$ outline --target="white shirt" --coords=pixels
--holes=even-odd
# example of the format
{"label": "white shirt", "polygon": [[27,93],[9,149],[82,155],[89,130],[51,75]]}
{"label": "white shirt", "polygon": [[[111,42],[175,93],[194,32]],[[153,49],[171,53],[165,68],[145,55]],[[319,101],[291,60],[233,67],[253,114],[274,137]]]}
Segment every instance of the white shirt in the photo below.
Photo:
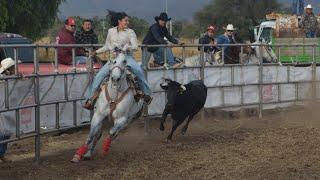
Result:
{"label": "white shirt", "polygon": [[128,28],[122,31],[118,31],[117,27],[109,28],[105,44],[104,46],[96,51],[98,53],[102,53],[108,51],[113,51],[115,47],[116,47],[122,50],[123,51],[134,51],[138,49],[138,44],[137,37],[134,31],[133,30]]}

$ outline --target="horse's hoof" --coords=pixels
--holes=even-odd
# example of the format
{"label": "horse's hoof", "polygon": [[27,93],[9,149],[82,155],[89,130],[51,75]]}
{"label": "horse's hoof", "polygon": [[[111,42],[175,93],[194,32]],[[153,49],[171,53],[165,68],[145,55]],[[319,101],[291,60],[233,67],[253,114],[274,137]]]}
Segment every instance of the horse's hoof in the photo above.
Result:
{"label": "horse's hoof", "polygon": [[84,155],[83,159],[86,160],[92,160],[92,155],[85,154],[87,155]]}
{"label": "horse's hoof", "polygon": [[187,129],[186,128],[182,128],[181,133],[183,135],[185,135],[187,131]]}
{"label": "horse's hoof", "polygon": [[74,155],[73,159],[70,161],[73,163],[79,163],[81,159],[79,155]]}
{"label": "horse's hoof", "polygon": [[181,132],[182,135],[185,135],[186,133],[185,129],[184,131],[183,129]]}

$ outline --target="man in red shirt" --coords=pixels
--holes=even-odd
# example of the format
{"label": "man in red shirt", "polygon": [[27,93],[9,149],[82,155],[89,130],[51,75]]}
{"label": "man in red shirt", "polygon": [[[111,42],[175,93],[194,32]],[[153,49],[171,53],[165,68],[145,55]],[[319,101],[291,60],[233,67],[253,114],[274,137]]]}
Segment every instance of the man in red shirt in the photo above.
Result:
{"label": "man in red shirt", "polygon": [[[70,17],[65,21],[65,24],[63,28],[59,31],[57,36],[56,39],[56,44],[76,44],[75,40],[74,33],[76,29],[76,24],[74,19]],[[72,48],[58,48],[58,61],[60,64],[71,65],[72,63]],[[75,53],[78,54],[78,52]]]}

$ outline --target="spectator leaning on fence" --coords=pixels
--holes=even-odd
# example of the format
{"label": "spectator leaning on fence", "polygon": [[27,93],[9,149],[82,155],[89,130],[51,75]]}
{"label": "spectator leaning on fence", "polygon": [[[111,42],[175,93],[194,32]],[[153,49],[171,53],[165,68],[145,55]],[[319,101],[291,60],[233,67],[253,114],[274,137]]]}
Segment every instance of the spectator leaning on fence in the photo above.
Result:
{"label": "spectator leaning on fence", "polygon": [[[69,17],[65,22],[65,24],[63,28],[59,31],[57,36],[56,39],[56,44],[76,44],[74,33],[76,28],[76,24],[74,19]],[[71,65],[72,63],[72,48],[58,48],[58,61],[60,64]],[[77,48],[75,54],[76,55],[80,54],[80,53]],[[78,63],[86,63],[84,62],[75,62]]]}
{"label": "spectator leaning on fence", "polygon": [[[214,38],[216,29],[214,25],[210,25],[207,29],[207,31],[199,40],[199,44],[203,44],[207,45],[208,44],[213,44],[211,45],[215,44],[215,40]],[[216,49],[216,47],[212,46],[207,46],[205,47],[204,48],[204,52],[209,53],[214,53],[214,52]],[[201,46],[199,46],[198,48],[199,52],[201,50]]]}
{"label": "spectator leaning on fence", "polygon": [[[1,114],[0,115],[0,142],[3,141],[10,139],[10,137],[13,133],[15,129],[15,121],[8,117]],[[15,73],[15,61],[10,58],[5,58],[7,59],[2,60],[0,66],[0,78],[5,76],[14,75]],[[0,144],[0,162],[8,162],[11,160],[8,160],[5,156],[7,149],[7,147],[8,143],[2,143],[4,144]]]}
{"label": "spectator leaning on fence", "polygon": [[[225,29],[225,33],[221,35],[220,35],[216,38],[217,44],[233,44],[234,42],[234,33],[235,29],[233,25],[232,24],[228,24],[226,28]],[[230,53],[230,47],[226,46],[225,48],[224,46],[224,54],[225,60],[226,58]],[[222,47],[217,47],[221,50],[222,50]]]}
{"label": "spectator leaning on fence", "polygon": [[[166,26],[167,22],[171,20],[166,13],[162,12],[159,16],[156,16],[155,19],[156,23],[151,26],[146,36],[143,41],[143,44],[148,45],[165,45],[169,43],[163,38],[169,39],[167,40],[174,44],[178,44],[180,42],[179,41],[170,35]],[[149,47],[147,52],[153,53],[154,58],[157,65],[163,65],[164,63],[164,51],[166,51],[167,61],[167,63],[171,66],[175,65],[176,63],[175,58],[174,56],[171,48],[157,47]]]}
{"label": "spectator leaning on fence", "polygon": [[300,22],[300,28],[301,26],[304,30],[307,38],[315,38],[316,36],[318,23],[317,18],[314,14],[313,11],[312,7],[309,3],[305,9],[306,13],[302,16],[302,18]]}
{"label": "spectator leaning on fence", "polygon": [[[98,44],[98,38],[92,26],[92,21],[88,19],[87,19],[83,21],[82,26],[80,30],[76,31],[75,36],[76,45],[77,44]],[[80,53],[79,56],[76,57],[76,61],[85,61],[87,58],[89,54],[88,49],[84,48],[79,48]],[[92,48],[95,50],[98,48]],[[83,60],[80,60],[81,59]]]}

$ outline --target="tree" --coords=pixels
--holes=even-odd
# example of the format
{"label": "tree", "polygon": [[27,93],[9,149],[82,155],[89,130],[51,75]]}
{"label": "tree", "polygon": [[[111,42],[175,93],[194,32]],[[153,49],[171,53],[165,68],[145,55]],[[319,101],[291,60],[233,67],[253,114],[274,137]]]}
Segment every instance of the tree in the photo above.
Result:
{"label": "tree", "polygon": [[149,23],[145,20],[137,17],[131,16],[130,18],[130,22],[129,27],[134,30],[138,37],[143,37],[145,36],[147,32],[149,27]]}
{"label": "tree", "polygon": [[194,39],[198,37],[199,37],[200,33],[198,26],[196,24],[188,22],[186,22],[183,24],[183,28],[182,31],[181,36],[189,39]]}
{"label": "tree", "polygon": [[258,25],[261,19],[264,19],[266,14],[271,12],[280,10],[280,5],[277,0],[270,0],[266,1],[258,0],[213,0],[211,3],[195,14],[195,20],[201,24],[201,27],[206,27],[210,24],[215,24],[218,28],[218,33],[223,33],[223,27],[230,23],[234,25],[238,30],[239,35],[244,38],[248,38],[249,34],[249,28]]}
{"label": "tree", "polygon": [[57,12],[59,5],[65,0],[0,0],[0,30],[2,31],[21,34],[30,38],[35,39],[41,36],[41,34],[55,22]]}
{"label": "tree", "polygon": [[173,21],[172,26],[172,30],[174,38],[175,37],[180,37],[182,33],[183,26],[183,22],[181,21]]}

